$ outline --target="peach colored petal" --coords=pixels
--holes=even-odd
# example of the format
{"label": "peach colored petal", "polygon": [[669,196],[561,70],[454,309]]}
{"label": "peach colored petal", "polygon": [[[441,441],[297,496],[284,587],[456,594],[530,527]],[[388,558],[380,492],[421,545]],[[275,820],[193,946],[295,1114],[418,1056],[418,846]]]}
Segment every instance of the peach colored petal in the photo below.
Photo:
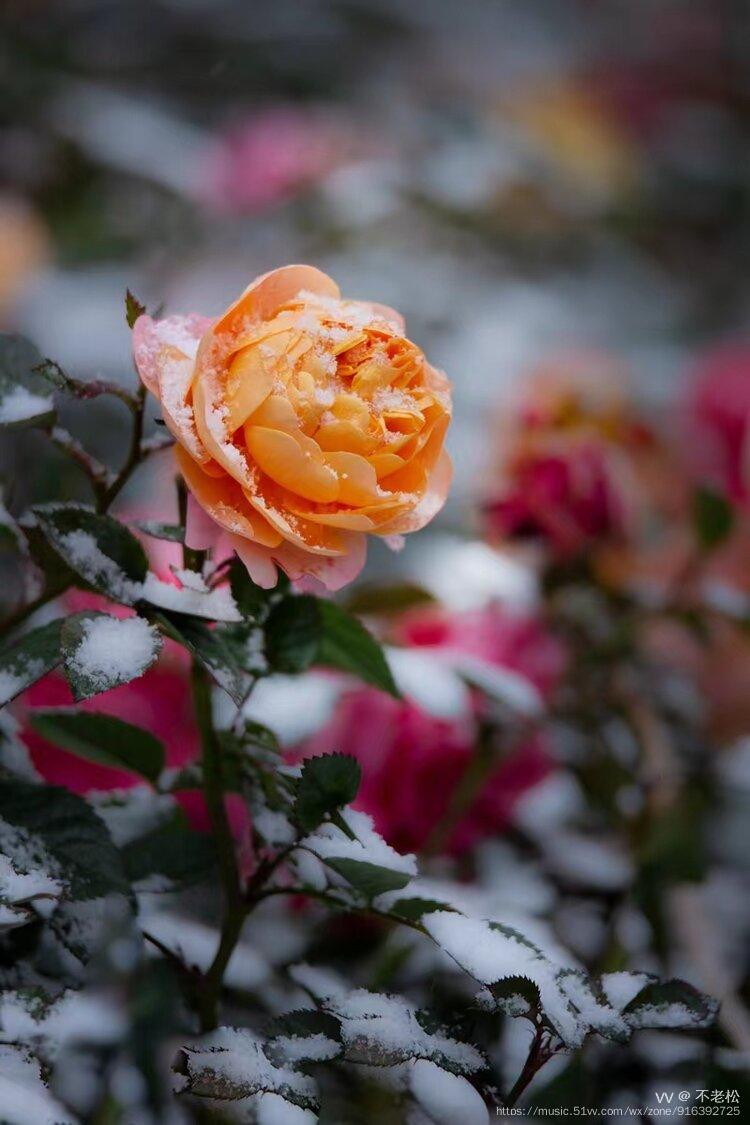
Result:
{"label": "peach colored petal", "polygon": [[350,452],[339,451],[324,454],[326,464],[336,473],[339,483],[338,502],[348,505],[362,505],[377,500],[381,496],[375,471],[373,467],[365,458]]}
{"label": "peach colored petal", "polygon": [[212,324],[210,319],[194,314],[183,316],[176,315],[157,321],[145,315],[138,318],[133,328],[133,352],[137,371],[149,391],[160,400],[164,419],[171,433],[200,461],[208,460],[208,455],[197,433],[190,395],[199,343]]}
{"label": "peach colored petal", "polygon": [[430,477],[426,491],[415,508],[380,527],[375,534],[382,536],[400,535],[419,530],[431,521],[443,507],[450,487],[453,472],[451,460],[447,452],[442,451]]}
{"label": "peach colored petal", "polygon": [[179,445],[175,450],[178,465],[192,494],[210,518],[227,531],[268,546],[276,546],[281,540],[281,536],[248,504],[240,486],[226,474],[219,478],[207,476]]}
{"label": "peach colored petal", "polygon": [[225,395],[227,414],[226,424],[228,433],[232,433],[242,425],[263,402],[273,390],[275,376],[274,369],[267,361],[261,348],[250,346],[236,353],[229,366]]}
{"label": "peach colored petal", "polygon": [[195,422],[198,434],[205,448],[214,460],[241,485],[248,487],[252,478],[245,453],[231,442],[226,432],[225,411],[214,386],[207,387],[207,383],[212,383],[216,380],[205,373],[195,381],[193,389],[193,401]]}
{"label": "peach colored petal", "polygon": [[292,581],[300,582],[310,577],[317,579],[328,591],[335,591],[342,588],[358,576],[364,565],[366,557],[367,543],[365,534],[353,533],[346,534],[346,551],[341,556],[333,558],[317,557],[312,558],[289,543],[284,544],[274,555],[282,568]]}
{"label": "peach colored petal", "polygon": [[214,328],[215,333],[237,331],[244,320],[269,320],[283,306],[295,298],[302,291],[308,291],[317,295],[338,298],[341,292],[335,282],[325,274],[313,267],[306,265],[290,265],[269,272],[255,279],[237,301],[233,303],[219,319]]}
{"label": "peach colored petal", "polygon": [[332,557],[344,553],[346,546],[345,536],[332,528],[323,527],[293,513],[293,504],[301,499],[274,484],[270,479],[259,474],[252,482],[250,489],[243,490],[247,501],[289,542],[313,554]]}
{"label": "peach colored petal", "polygon": [[253,425],[246,428],[245,433],[248,451],[264,473],[281,486],[298,495],[310,500],[326,504],[337,499],[339,491],[339,480],[335,471],[326,464],[319,448],[314,441],[301,433],[291,434],[279,430]]}
{"label": "peach colored petal", "polygon": [[291,433],[299,429],[299,421],[290,401],[285,397],[273,394],[269,396],[259,407],[248,420],[247,425],[256,425],[278,430],[282,430]]}

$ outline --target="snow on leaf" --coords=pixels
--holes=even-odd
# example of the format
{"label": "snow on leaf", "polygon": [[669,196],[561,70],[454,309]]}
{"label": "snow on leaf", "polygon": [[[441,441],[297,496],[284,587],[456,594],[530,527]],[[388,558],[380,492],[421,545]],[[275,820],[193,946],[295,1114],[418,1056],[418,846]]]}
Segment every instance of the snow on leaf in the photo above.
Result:
{"label": "snow on leaf", "polygon": [[342,812],[341,817],[348,833],[336,824],[327,821],[301,842],[300,847],[310,851],[368,898],[405,886],[417,873],[415,855],[400,855],[374,830],[372,818],[364,813],[348,808]]}
{"label": "snow on leaf", "polygon": [[263,1041],[247,1028],[221,1027],[190,1046],[182,1046],[176,1067],[187,1078],[186,1091],[196,1096],[218,1102],[252,1099],[259,1094],[272,1093],[303,1109],[317,1109],[317,1086],[311,1078],[287,1066],[273,1064],[265,1052]]}
{"label": "snow on leaf", "polygon": [[570,1047],[580,1046],[588,1028],[573,1007],[558,980],[559,966],[552,963],[538,947],[517,931],[500,923],[467,917],[456,912],[436,911],[424,916],[422,924],[434,941],[467,972],[483,985],[490,986],[508,977],[525,977],[537,986],[544,1013],[563,1042]]}
{"label": "snow on leaf", "polygon": [[488,1125],[489,1115],[486,1105],[479,1094],[465,1078],[445,1070],[428,1059],[419,1059],[414,1062],[410,1078],[411,1093],[435,1125],[454,1125],[459,1121],[464,1125]]}
{"label": "snow on leaf", "polygon": [[42,1078],[40,1062],[28,1052],[15,1046],[3,1045],[0,1049],[0,1104],[4,1125],[56,1125],[75,1125],[75,1120],[51,1095]]}
{"label": "snow on leaf", "polygon": [[104,614],[86,614],[68,618],[63,624],[61,638],[65,672],[73,690],[76,700],[81,700],[138,678],[155,662],[161,649],[161,637],[157,629],[139,616],[121,619]]}
{"label": "snow on leaf", "polygon": [[328,999],[325,1004],[326,1010],[338,1018],[348,1061],[377,1066],[391,1066],[416,1058],[431,1059],[451,1071],[462,1074],[483,1070],[487,1062],[476,1048],[451,1037],[441,1030],[428,1031],[420,1020],[420,1012],[404,997],[358,989],[342,997]]}
{"label": "snow on leaf", "polygon": [[4,705],[55,667],[60,661],[60,621],[54,621],[24,635],[20,640],[0,653],[0,706]]}

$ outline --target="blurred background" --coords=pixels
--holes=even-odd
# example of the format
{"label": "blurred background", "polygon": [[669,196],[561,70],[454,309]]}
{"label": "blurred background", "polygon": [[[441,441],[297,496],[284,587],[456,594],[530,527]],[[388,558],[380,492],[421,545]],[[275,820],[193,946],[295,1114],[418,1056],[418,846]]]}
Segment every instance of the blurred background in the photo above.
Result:
{"label": "blurred background", "polygon": [[[2,7],[0,130],[0,327],[26,335],[76,377],[134,381],[122,299],[127,286],[150,308],[218,314],[254,276],[285,262],[310,262],[333,275],[346,295],[384,302],[405,313],[409,334],[453,380],[455,420],[448,437],[457,479],[446,510],[397,556],[374,544],[364,581],[399,584],[391,600],[367,586],[349,600],[401,654],[392,657],[409,702],[389,747],[410,817],[422,815],[432,785],[435,808],[403,829],[389,769],[369,774],[361,731],[397,722],[377,693],[344,698],[315,672],[291,684],[263,682],[251,713],[278,729],[286,746],[353,751],[371,777],[366,806],[391,842],[438,858],[436,871],[465,881],[479,906],[523,919],[534,937],[596,969],[675,970],[725,1000],[724,1015],[707,1048],[686,1036],[641,1037],[630,1050],[602,1048],[585,1064],[596,1077],[594,1102],[685,1080],[700,1062],[702,1082],[728,1087],[750,1057],[748,810],[750,806],[750,531],[750,7],[734,0],[285,0],[253,5],[236,0],[7,0]],[[448,727],[476,706],[444,664],[419,662],[426,649],[468,653],[459,671],[494,697],[492,719],[513,752],[540,697],[550,704],[541,747],[527,749],[515,775],[507,762],[476,804],[486,773],[452,813],[450,797],[480,739]],[[21,468],[7,502],[16,513],[30,500],[86,495],[78,472],[27,431],[5,449]],[[118,405],[64,406],[65,422],[100,456],[115,462],[127,440]],[[157,457],[122,500],[126,514],[164,519],[173,500],[172,469]],[[549,1104],[578,1101],[583,1063],[554,1072]],[[382,981],[419,989],[403,958]],[[506,1042],[502,1065],[512,1076],[525,1049]],[[434,599],[438,618],[393,617]],[[344,960],[349,932],[318,947]],[[583,392],[558,391],[569,376],[584,373]],[[582,506],[565,491],[575,479],[586,481]],[[546,544],[542,555],[527,552],[529,531]],[[695,482],[712,485],[695,508]],[[554,377],[539,392],[539,369]]]}

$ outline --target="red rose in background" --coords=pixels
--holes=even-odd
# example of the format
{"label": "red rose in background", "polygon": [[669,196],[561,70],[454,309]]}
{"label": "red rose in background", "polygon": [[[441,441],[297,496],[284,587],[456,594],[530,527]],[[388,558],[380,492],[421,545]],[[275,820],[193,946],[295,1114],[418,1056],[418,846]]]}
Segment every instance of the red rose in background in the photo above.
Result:
{"label": "red rose in background", "polygon": [[734,503],[747,507],[750,501],[750,343],[738,343],[721,346],[706,354],[695,373],[688,399],[689,452],[691,457],[693,474],[720,487]]}
{"label": "red rose in background", "polygon": [[528,538],[541,539],[560,557],[568,557],[581,552],[591,543],[624,538],[630,521],[630,506],[627,494],[622,486],[622,469],[616,456],[606,446],[585,440],[572,440],[564,447],[521,453],[511,468],[506,488],[485,506],[487,532],[492,539]]}
{"label": "red rose in background", "polygon": [[[402,851],[421,850],[447,811],[452,794],[474,757],[481,701],[477,698],[465,714],[450,718],[437,717],[411,699],[400,702],[371,688],[356,688],[343,694],[330,721],[298,749],[304,757],[336,750],[356,756],[362,768],[362,782],[355,806],[373,816],[376,827],[391,845]],[[399,637],[413,648],[432,652],[449,662],[452,654],[463,654],[522,676],[544,696],[552,690],[562,671],[564,656],[561,646],[535,621],[513,617],[495,607],[458,616],[432,610],[408,615],[399,626]],[[553,763],[542,736],[532,736],[500,762],[450,837],[449,850],[459,852],[507,827],[518,798],[548,775]]]}

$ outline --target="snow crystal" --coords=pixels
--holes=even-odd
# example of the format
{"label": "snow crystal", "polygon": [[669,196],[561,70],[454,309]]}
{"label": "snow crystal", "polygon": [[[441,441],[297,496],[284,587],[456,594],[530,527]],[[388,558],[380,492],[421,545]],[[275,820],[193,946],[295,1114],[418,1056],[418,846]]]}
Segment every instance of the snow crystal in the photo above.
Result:
{"label": "snow crystal", "polygon": [[410,1085],[413,1095],[436,1125],[454,1125],[458,1120],[464,1125],[488,1125],[489,1115],[486,1105],[476,1090],[463,1078],[446,1071],[429,1060],[417,1059],[413,1066]]}
{"label": "snow crystal", "polygon": [[44,414],[52,411],[54,405],[51,396],[37,394],[20,385],[16,385],[0,399],[0,424],[12,424]]}
{"label": "snow crystal", "polygon": [[304,839],[300,846],[308,849],[322,859],[349,859],[372,864],[412,876],[417,874],[416,857],[412,854],[402,855],[397,852],[375,831],[372,818],[368,814],[347,808],[341,815],[357,838],[352,840],[342,830],[332,823],[324,823],[312,834]]}
{"label": "snow crystal", "polygon": [[84,677],[100,690],[132,680],[143,674],[153,661],[160,647],[160,637],[157,629],[139,616],[122,619],[106,616],[100,616],[84,621],[82,638],[67,661],[73,672]]}

